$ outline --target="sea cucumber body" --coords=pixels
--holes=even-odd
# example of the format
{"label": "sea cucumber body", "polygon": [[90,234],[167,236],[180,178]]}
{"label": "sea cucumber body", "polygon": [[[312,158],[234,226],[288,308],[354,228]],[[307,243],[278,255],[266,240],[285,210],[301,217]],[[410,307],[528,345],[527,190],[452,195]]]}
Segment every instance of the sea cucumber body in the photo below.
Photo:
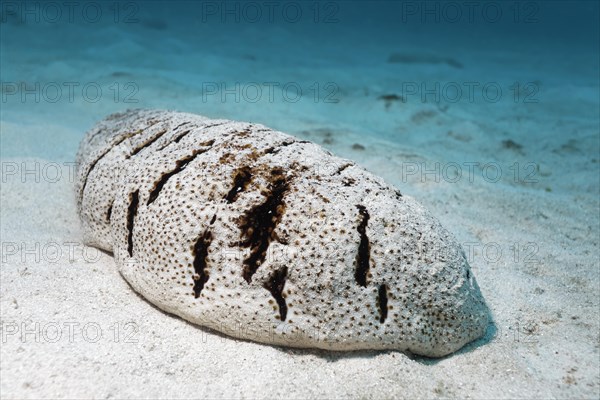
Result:
{"label": "sea cucumber body", "polygon": [[86,135],[78,153],[78,176],[76,192],[86,243],[113,252],[120,272],[136,291],[160,308],[192,322],[235,337],[284,346],[320,348],[332,350],[393,349],[434,357],[445,356],[484,334],[488,321],[488,311],[462,250],[453,237],[420,204],[351,161],[335,157],[321,147],[256,124],[210,119],[190,114],[161,111],[135,110],[107,117]]}

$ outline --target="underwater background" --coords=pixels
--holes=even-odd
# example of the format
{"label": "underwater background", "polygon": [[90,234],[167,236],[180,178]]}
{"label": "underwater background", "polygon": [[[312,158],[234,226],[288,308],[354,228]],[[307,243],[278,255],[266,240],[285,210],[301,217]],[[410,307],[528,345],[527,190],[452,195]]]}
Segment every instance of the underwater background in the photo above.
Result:
{"label": "underwater background", "polygon": [[[2,336],[0,389],[3,398],[86,397],[354,397],[597,398],[600,394],[600,325],[599,316],[600,168],[600,7],[597,1],[83,1],[2,1],[0,8],[0,121],[2,269],[0,291],[3,332],[37,323],[98,323],[105,331],[115,323],[135,323],[138,341],[134,344],[111,341],[37,341],[15,334]],[[161,108],[261,124],[318,143],[340,157],[350,158],[424,204],[461,242],[495,320],[484,339],[456,355],[435,363],[389,353],[344,357],[273,348],[225,339],[202,331],[176,318],[167,318],[131,293],[115,271],[110,255],[101,254],[91,263],[82,244],[73,199],[73,161],[83,134],[106,115],[130,108]],[[49,256],[48,243],[57,244],[59,256]],[[244,377],[258,368],[262,375],[254,381]]]}

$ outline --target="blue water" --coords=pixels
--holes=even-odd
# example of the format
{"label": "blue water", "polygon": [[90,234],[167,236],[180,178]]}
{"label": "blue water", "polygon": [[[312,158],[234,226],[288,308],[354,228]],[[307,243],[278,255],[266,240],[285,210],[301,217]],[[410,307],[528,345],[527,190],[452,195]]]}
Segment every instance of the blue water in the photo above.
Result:
{"label": "blue water", "polygon": [[[349,1],[245,2],[175,1],[119,2],[4,2],[1,11],[2,146],[1,157],[31,157],[67,161],[72,160],[82,134],[106,114],[128,108],[151,107],[193,112],[211,117],[255,121],[317,142],[344,156],[373,164],[372,159],[396,159],[415,155],[445,162],[499,162],[505,169],[516,163],[534,163],[539,170],[552,169],[552,182],[536,186],[541,190],[572,190],[574,183],[582,192],[597,193],[599,134],[599,7],[597,1],[491,2]],[[350,145],[358,143],[368,152],[354,151]]]}

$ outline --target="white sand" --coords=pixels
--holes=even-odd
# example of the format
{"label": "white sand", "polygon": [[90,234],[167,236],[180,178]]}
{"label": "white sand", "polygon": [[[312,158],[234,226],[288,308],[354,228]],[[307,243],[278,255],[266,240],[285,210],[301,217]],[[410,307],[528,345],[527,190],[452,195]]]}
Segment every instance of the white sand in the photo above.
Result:
{"label": "white sand", "polygon": [[[599,241],[598,58],[586,48],[559,55],[541,45],[531,54],[518,47],[482,51],[475,40],[453,56],[466,66],[461,70],[442,65],[402,65],[385,63],[389,53],[416,46],[416,36],[372,43],[359,55],[348,50],[356,40],[323,42],[321,51],[311,47],[311,57],[298,57],[297,50],[312,43],[293,42],[279,27],[269,32],[240,26],[240,36],[264,39],[266,48],[254,51],[235,41],[227,32],[214,32],[210,41],[189,41],[144,27],[82,26],[80,51],[57,50],[54,44],[62,28],[46,31],[44,27],[15,27],[21,43],[5,41],[6,26],[2,26],[2,81],[71,81],[111,83],[134,80],[140,87],[137,104],[125,104],[104,98],[99,102],[3,102],[0,121],[2,153],[0,307],[2,338],[0,350],[0,394],[2,398],[326,398],[600,398]],[[68,165],[85,130],[107,113],[133,106],[169,108],[226,118],[255,121],[321,143],[340,156],[352,158],[425,204],[468,249],[475,248],[470,263],[494,318],[487,337],[442,360],[417,359],[398,352],[331,353],[278,348],[230,339],[163,313],[135,294],[119,275],[110,255],[82,245]],[[516,103],[505,97],[499,103],[457,102],[444,111],[415,97],[386,109],[378,95],[401,92],[401,81],[498,81],[506,91],[513,80],[542,82],[537,104]],[[338,105],[304,100],[296,103],[202,101],[199,83],[205,80],[234,82],[242,76],[244,81],[320,82],[334,81],[340,88]],[[464,176],[453,183],[452,169],[437,182],[433,175],[405,174],[420,162],[460,165]],[[498,183],[484,179],[480,168],[475,168],[473,183],[468,180],[468,162],[499,165],[503,174]],[[151,45],[142,41],[146,34],[165,51],[162,58],[147,58]],[[40,166],[40,174],[23,175],[21,162]],[[60,165],[63,177],[52,184],[55,166]],[[504,147],[504,140],[512,140],[523,148]],[[519,162],[519,180],[515,182],[513,164]],[[110,77],[115,71],[132,74],[124,78]],[[256,61],[243,61],[243,54],[252,54]],[[365,150],[352,149],[354,143],[365,145]],[[534,182],[522,182],[531,171]],[[207,27],[196,26],[199,37]],[[289,51],[268,51],[269,46]]]}

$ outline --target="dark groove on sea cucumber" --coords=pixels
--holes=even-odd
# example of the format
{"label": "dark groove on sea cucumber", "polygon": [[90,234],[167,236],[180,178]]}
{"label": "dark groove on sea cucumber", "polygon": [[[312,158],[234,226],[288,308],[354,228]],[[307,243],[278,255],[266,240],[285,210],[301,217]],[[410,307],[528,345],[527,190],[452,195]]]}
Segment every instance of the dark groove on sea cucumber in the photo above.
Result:
{"label": "dark groove on sea cucumber", "polygon": [[215,214],[217,213],[215,213],[212,218],[209,224],[212,225],[213,225],[216,220],[217,215]]}
{"label": "dark groove on sea cucumber", "polygon": [[[200,127],[189,129],[182,132],[166,143],[157,149],[158,151],[162,150],[168,146],[173,143],[179,143],[182,138],[186,136],[195,129],[200,129],[200,130],[209,128],[222,125],[226,124],[224,123],[218,123],[216,124],[208,125]],[[190,123],[185,123],[180,125],[176,128],[176,129],[180,126]]]}
{"label": "dark groove on sea cucumber", "polygon": [[165,143],[157,149],[158,151],[162,150],[172,143],[178,143],[181,139],[182,138],[191,132],[191,130],[184,130],[184,131],[176,136],[175,139],[169,141]]}
{"label": "dark groove on sea cucumber", "polygon": [[110,220],[112,213],[113,206],[114,204],[114,200],[113,200],[110,205],[106,213],[106,222],[109,222],[110,224]]}
{"label": "dark groove on sea cucumber", "polygon": [[364,205],[356,205],[362,218],[360,223],[357,228],[360,235],[360,241],[356,258],[356,263],[355,278],[357,283],[363,287],[367,287],[367,277],[370,267],[370,244],[369,239],[366,233],[366,229],[370,216]]}
{"label": "dark groove on sea cucumber", "polygon": [[264,202],[251,208],[242,215],[240,219],[240,227],[242,234],[241,246],[250,247],[250,255],[244,260],[243,277],[249,284],[252,280],[252,277],[259,267],[264,261],[266,257],[266,252],[270,243],[274,238],[273,232],[280,220],[285,209],[284,197],[289,188],[289,184],[281,168],[276,168],[271,173],[271,183]]}
{"label": "dark groove on sea cucumber", "polygon": [[[113,148],[120,144],[130,136],[124,134],[124,137],[117,141],[113,144],[106,148],[95,160],[91,162],[84,179],[82,187],[79,194],[80,199],[82,201],[85,188],[86,187],[88,178],[92,171],[100,160]],[[137,133],[141,133],[140,129]]]}
{"label": "dark groove on sea cucumber", "polygon": [[207,228],[197,240],[194,246],[194,259],[193,263],[195,274],[193,278],[194,282],[193,290],[195,299],[199,297],[204,286],[208,280],[209,276],[206,270],[207,266],[208,249],[212,241],[212,233]]}
{"label": "dark groove on sea cucumber", "polygon": [[379,286],[378,291],[378,303],[380,314],[380,320],[379,318],[380,323],[382,323],[386,321],[388,311],[387,306],[388,299],[387,296],[387,285],[383,284]]}
{"label": "dark groove on sea cucumber", "polygon": [[192,130],[186,130],[184,131],[172,140],[169,144],[174,143],[179,143],[182,138],[188,135],[191,131]]}
{"label": "dark groove on sea cucumber", "polygon": [[348,164],[345,164],[339,167],[337,171],[336,170],[336,174],[339,174],[347,168],[355,164],[350,163],[346,163]]}
{"label": "dark groove on sea cucumber", "polygon": [[290,141],[285,141],[280,144],[279,147],[284,147],[288,146],[297,142],[296,140],[288,140]]}
{"label": "dark groove on sea cucumber", "polygon": [[80,203],[83,199],[84,191],[90,174],[100,160],[113,148],[117,146],[127,139],[137,135],[159,122],[155,121],[143,129],[142,129],[124,134],[122,138],[120,138],[106,148],[95,160],[91,162],[89,167],[83,180],[83,184],[79,194]]}
{"label": "dark groove on sea cucumber", "polygon": [[225,197],[225,199],[228,203],[232,203],[236,200],[239,193],[246,189],[247,186],[252,179],[252,175],[249,166],[244,166],[236,171],[233,178],[233,186]]}
{"label": "dark groove on sea cucumber", "polygon": [[263,287],[267,289],[271,294],[277,303],[279,308],[279,318],[281,322],[285,321],[287,314],[287,305],[284,298],[282,294],[285,284],[287,277],[287,267],[283,267],[280,269],[275,271],[268,279],[264,284]]}
{"label": "dark groove on sea cucumber", "polygon": [[289,140],[291,141],[285,141],[280,144],[279,145],[267,148],[263,153],[263,155],[270,154],[277,154],[281,149],[282,148],[293,144],[300,143],[310,143],[307,141]]}
{"label": "dark groove on sea cucumber", "polygon": [[[215,141],[216,140],[213,139],[199,143],[200,146],[205,147],[210,147],[214,145]],[[206,150],[208,150],[207,148]]]}
{"label": "dark groove on sea cucumber", "polygon": [[[154,186],[148,198],[147,205],[149,205],[155,201],[163,187],[171,177],[175,175],[184,170],[187,165],[197,156],[202,153],[206,152],[210,147],[202,149],[196,150],[190,155],[176,162],[176,167],[171,171],[161,176],[159,180],[154,183]],[[215,141],[209,141],[207,146],[211,146]]]}
{"label": "dark groove on sea cucumber", "polygon": [[205,129],[214,127],[228,124],[231,121],[225,121],[227,122],[222,122],[208,125],[202,126],[201,129]]}
{"label": "dark groove on sea cucumber", "polygon": [[132,257],[133,247],[133,238],[134,220],[137,213],[139,198],[139,191],[137,190],[130,194],[130,203],[128,209],[127,221],[128,239],[128,253],[130,257]]}
{"label": "dark groove on sea cucumber", "polygon": [[150,146],[151,145],[164,135],[167,131],[166,129],[165,129],[160,132],[153,138],[145,142],[141,145],[135,148],[127,158],[131,157],[135,155],[141,151],[143,149]]}
{"label": "dark groove on sea cucumber", "polygon": [[180,127],[186,125],[188,125],[192,122],[187,121],[185,122],[184,122],[178,125],[171,130],[176,131],[180,128]]}

